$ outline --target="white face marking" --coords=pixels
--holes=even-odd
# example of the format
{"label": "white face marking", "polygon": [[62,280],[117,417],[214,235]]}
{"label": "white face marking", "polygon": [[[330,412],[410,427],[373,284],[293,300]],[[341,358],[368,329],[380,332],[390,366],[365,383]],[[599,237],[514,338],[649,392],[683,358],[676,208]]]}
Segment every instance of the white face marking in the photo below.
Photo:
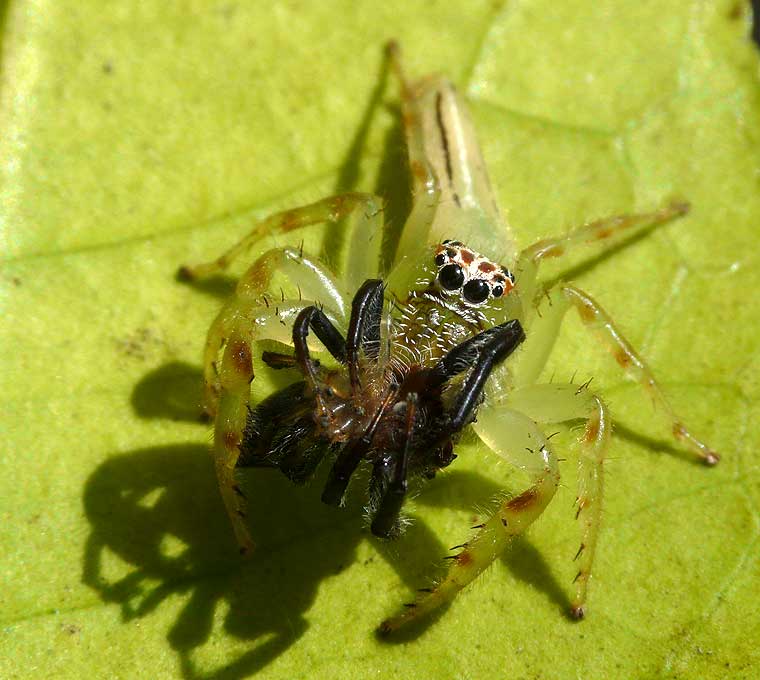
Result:
{"label": "white face marking", "polygon": [[459,241],[447,240],[436,247],[435,256],[435,263],[438,268],[437,282],[444,293],[459,295],[465,304],[472,306],[480,306],[490,299],[500,298],[509,292],[514,286],[514,278],[511,272],[478,253],[468,248]]}

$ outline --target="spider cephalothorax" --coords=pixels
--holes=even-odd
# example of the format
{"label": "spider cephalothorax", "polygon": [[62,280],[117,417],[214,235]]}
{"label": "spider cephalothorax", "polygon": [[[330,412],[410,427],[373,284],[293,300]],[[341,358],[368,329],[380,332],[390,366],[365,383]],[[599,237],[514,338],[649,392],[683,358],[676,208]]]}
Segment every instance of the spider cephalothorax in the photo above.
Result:
{"label": "spider cephalothorax", "polygon": [[[406,133],[413,204],[400,236],[392,266],[385,267],[383,201],[370,194],[346,193],[274,215],[255,225],[250,234],[213,262],[181,269],[185,276],[198,278],[222,272],[235,258],[265,237],[324,223],[342,223],[348,232],[345,265],[339,276],[300,249],[274,248],[259,255],[240,280],[234,296],[223,307],[209,329],[204,352],[205,408],[215,419],[214,458],[220,490],[242,553],[254,547],[247,521],[245,496],[235,475],[236,467],[275,466],[295,482],[305,481],[325,458],[331,466],[322,499],[339,506],[355,470],[362,463],[371,467],[368,512],[374,534],[393,537],[399,530],[399,514],[410,476],[430,477],[454,460],[454,445],[462,429],[468,426],[491,453],[522,469],[531,484],[517,496],[501,498],[493,511],[451,561],[447,575],[435,587],[427,588],[399,615],[380,625],[385,634],[450,600],[501,554],[511,539],[539,518],[561,483],[558,459],[543,428],[574,420],[586,423],[579,440],[577,516],[582,534],[571,614],[582,618],[602,515],[603,462],[610,443],[611,419],[603,400],[584,385],[540,381],[565,314],[572,309],[633,379],[649,394],[668,430],[708,466],[719,462],[718,454],[691,433],[675,413],[644,360],[625,339],[608,314],[590,295],[570,284],[545,285],[539,278],[540,263],[586,245],[618,242],[688,213],[688,204],[673,201],[649,213],[621,215],[593,222],[519,251],[498,208],[465,104],[450,82],[436,75],[412,82],[403,75],[396,46],[391,46],[391,60],[401,85],[403,122]],[[301,379],[257,404],[251,403],[254,357],[258,339],[293,344],[293,354],[265,352],[262,359],[271,367],[298,369]],[[313,359],[306,337],[312,332],[332,357],[332,362]],[[497,254],[510,268],[496,263]]]}

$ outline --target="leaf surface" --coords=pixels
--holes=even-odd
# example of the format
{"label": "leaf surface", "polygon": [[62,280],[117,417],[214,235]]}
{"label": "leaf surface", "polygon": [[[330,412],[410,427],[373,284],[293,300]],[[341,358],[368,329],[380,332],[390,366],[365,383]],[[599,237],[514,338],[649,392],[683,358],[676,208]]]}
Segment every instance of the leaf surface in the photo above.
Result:
{"label": "leaf surface", "polygon": [[[138,677],[387,678],[588,677],[749,678],[758,664],[760,482],[758,280],[760,117],[757,54],[748,41],[749,19],[744,2],[653,2],[579,0],[507,2],[265,3],[12,0],[4,5],[0,94],[0,328],[3,450],[1,475],[2,677]],[[448,546],[461,543],[499,488],[519,493],[523,479],[468,443],[454,466],[414,499],[414,527],[391,546],[369,539],[358,512],[337,512],[318,503],[318,484],[296,489],[266,470],[246,479],[260,551],[249,563],[238,560],[206,453],[211,434],[197,418],[200,347],[230,282],[193,287],[174,281],[176,266],[218,255],[256,217],[349,188],[397,195],[404,178],[402,149],[394,116],[395,84],[378,96],[383,44],[392,36],[403,44],[410,73],[446,72],[467,94],[498,196],[522,245],[605,214],[651,208],[676,194],[693,202],[692,213],[588,267],[579,266],[576,280],[601,300],[649,361],[684,419],[724,454],[722,465],[711,471],[680,459],[641,393],[572,319],[564,327],[546,379],[590,378],[614,409],[618,425],[607,470],[604,525],[587,620],[577,625],[565,618],[579,536],[573,517],[575,458],[563,463],[564,486],[537,526],[433,622],[396,644],[377,641],[372,629],[439,571]],[[561,431],[556,447],[571,449],[575,432]],[[319,230],[305,236],[307,247],[319,249],[323,237]]]}

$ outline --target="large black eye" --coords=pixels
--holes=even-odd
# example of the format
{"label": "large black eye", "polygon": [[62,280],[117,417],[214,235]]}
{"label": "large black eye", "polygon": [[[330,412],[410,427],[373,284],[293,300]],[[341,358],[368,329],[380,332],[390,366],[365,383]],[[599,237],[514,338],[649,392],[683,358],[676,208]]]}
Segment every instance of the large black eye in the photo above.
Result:
{"label": "large black eye", "polygon": [[439,281],[444,288],[448,290],[455,290],[461,287],[464,280],[464,274],[461,267],[456,264],[448,264],[441,269],[438,276]]}
{"label": "large black eye", "polygon": [[465,300],[476,305],[484,301],[488,298],[490,291],[488,284],[483,279],[471,279],[464,287],[463,292]]}

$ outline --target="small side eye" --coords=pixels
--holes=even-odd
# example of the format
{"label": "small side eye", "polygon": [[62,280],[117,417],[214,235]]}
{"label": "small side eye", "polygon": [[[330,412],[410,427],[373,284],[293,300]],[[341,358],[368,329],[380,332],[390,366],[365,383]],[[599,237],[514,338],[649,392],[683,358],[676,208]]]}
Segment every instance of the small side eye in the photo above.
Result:
{"label": "small side eye", "polygon": [[472,279],[463,287],[463,293],[465,300],[473,304],[478,304],[483,302],[488,298],[490,291],[488,284],[483,279]]}
{"label": "small side eye", "polygon": [[501,270],[502,272],[513,285],[515,282],[515,278],[513,273],[508,269],[502,266]]}
{"label": "small side eye", "polygon": [[451,290],[455,290],[461,287],[464,281],[464,274],[460,266],[456,264],[448,264],[441,269],[439,273],[438,278],[444,289]]}
{"label": "small side eye", "polygon": [[492,294],[494,298],[499,298],[503,295],[504,291],[504,287],[498,284],[494,286],[492,290]]}
{"label": "small side eye", "polygon": [[443,253],[439,253],[435,258],[435,262],[436,266],[440,267],[444,265],[446,261],[446,257]]}

